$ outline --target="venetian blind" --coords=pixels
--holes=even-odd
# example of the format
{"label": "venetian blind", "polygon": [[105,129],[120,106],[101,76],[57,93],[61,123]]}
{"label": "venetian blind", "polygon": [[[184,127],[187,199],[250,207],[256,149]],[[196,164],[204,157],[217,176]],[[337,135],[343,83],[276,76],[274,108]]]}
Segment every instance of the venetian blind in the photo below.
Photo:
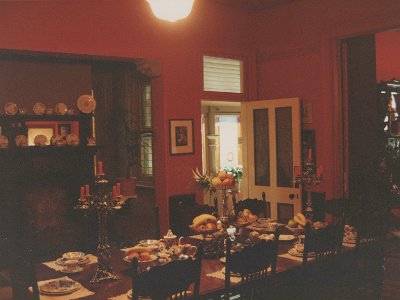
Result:
{"label": "venetian blind", "polygon": [[204,56],[203,59],[203,65],[204,91],[223,92],[238,93],[242,93],[243,89],[242,84],[242,76],[243,62],[239,60],[234,59],[230,59],[218,57]]}

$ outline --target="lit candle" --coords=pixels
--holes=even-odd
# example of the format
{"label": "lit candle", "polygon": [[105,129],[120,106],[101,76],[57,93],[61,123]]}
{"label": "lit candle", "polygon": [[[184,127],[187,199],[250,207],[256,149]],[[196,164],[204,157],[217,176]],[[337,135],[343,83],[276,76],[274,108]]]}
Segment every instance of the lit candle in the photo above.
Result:
{"label": "lit candle", "polygon": [[294,177],[296,177],[300,176],[300,166],[294,166]]}
{"label": "lit candle", "polygon": [[312,161],[312,150],[310,147],[308,150],[308,160],[311,161]]}
{"label": "lit candle", "polygon": [[85,195],[88,196],[90,195],[89,185],[87,185],[89,184],[85,185]]}
{"label": "lit candle", "polygon": [[116,186],[116,190],[117,196],[120,196],[121,195],[120,184],[121,183],[117,183]]}
{"label": "lit candle", "polygon": [[98,164],[98,174],[101,175],[103,174],[103,168],[102,161],[99,161]]}
{"label": "lit candle", "polygon": [[85,188],[84,186],[81,186],[80,191],[80,200],[84,200]]}
{"label": "lit candle", "polygon": [[116,198],[117,196],[117,187],[114,185],[112,188],[113,198]]}

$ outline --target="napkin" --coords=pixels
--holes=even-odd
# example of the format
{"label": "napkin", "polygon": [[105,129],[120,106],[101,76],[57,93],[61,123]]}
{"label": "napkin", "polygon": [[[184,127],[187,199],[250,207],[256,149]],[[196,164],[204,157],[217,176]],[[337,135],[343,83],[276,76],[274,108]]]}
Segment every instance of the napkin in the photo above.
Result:
{"label": "napkin", "polygon": [[[63,267],[65,266],[61,266],[56,263],[56,261],[51,261],[49,262],[44,262],[43,264],[50,268],[56,270],[56,271],[60,271],[65,268]],[[85,255],[89,258],[89,260],[88,264],[98,263],[97,257],[91,254],[87,254],[89,255]]]}
{"label": "napkin", "polygon": [[[66,299],[76,299],[93,295],[95,294],[83,286],[81,286],[81,288],[74,292],[69,294],[67,294],[67,298],[65,298],[65,295],[53,295],[55,296],[40,294],[40,299],[43,300],[52,300],[59,299],[57,300]],[[61,280],[61,279],[74,281],[73,280],[66,276],[65,277],[57,278],[52,279],[38,282],[39,290],[40,292],[40,286],[54,280]],[[29,287],[30,291],[32,291],[32,287]]]}

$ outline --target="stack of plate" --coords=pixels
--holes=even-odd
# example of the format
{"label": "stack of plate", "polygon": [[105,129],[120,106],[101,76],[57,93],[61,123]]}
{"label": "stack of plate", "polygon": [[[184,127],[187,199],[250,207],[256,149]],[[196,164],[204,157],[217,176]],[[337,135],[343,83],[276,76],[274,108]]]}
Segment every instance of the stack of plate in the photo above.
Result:
{"label": "stack of plate", "polygon": [[39,289],[40,293],[48,295],[52,295],[56,296],[60,295],[64,295],[72,293],[80,289],[81,288],[81,284],[68,278],[63,278],[59,279],[56,279],[48,282],[40,286]]}
{"label": "stack of plate", "polygon": [[[64,253],[62,257],[56,260],[55,262],[57,265],[65,267],[65,268],[61,270],[63,273],[67,273],[70,274],[79,272],[83,270],[82,267],[90,262],[90,259],[82,252],[66,252],[68,253]],[[70,263],[68,262],[75,260],[77,263],[76,267],[72,268],[70,267]]]}

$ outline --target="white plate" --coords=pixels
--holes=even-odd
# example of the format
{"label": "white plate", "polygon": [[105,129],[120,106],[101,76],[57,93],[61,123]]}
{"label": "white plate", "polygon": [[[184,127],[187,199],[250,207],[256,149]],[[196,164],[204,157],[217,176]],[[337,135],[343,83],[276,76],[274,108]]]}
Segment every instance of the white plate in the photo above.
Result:
{"label": "white plate", "polygon": [[[240,274],[231,272],[231,276],[234,277],[241,277],[241,275]],[[221,270],[222,273],[225,274],[225,268],[224,266]]]}
{"label": "white plate", "polygon": [[44,284],[40,286],[39,285],[39,289],[40,293],[51,295],[64,295],[69,294],[76,291],[81,288],[81,284],[77,282],[67,279],[57,279]]}
{"label": "white plate", "polygon": [[65,268],[66,269],[61,269],[61,272],[67,274],[73,274],[81,272],[83,269],[84,268],[78,266],[73,269],[69,269]]}
{"label": "white plate", "polygon": [[[87,256],[85,258],[78,261],[78,265],[82,266],[87,264],[91,261],[90,260]],[[62,258],[60,258],[55,261],[56,264],[62,266],[66,266],[65,261],[66,263],[66,260]]]}
{"label": "white plate", "polygon": [[295,239],[295,236],[293,235],[280,235],[279,238],[280,241],[291,241]]}
{"label": "white plate", "polygon": [[67,134],[66,140],[68,145],[75,146],[79,146],[79,141],[80,141],[78,136],[72,133],[68,135]]}
{"label": "white plate", "polygon": [[23,135],[17,135],[15,138],[15,142],[16,146],[21,147],[28,147],[28,140],[27,136]]}
{"label": "white plate", "polygon": [[17,114],[18,110],[18,108],[16,104],[12,102],[9,102],[5,104],[4,108],[5,114],[9,115],[13,115]]}
{"label": "white plate", "polygon": [[67,113],[68,110],[66,104],[62,102],[58,102],[60,103],[56,103],[55,108],[55,113],[59,115],[63,115]]}
{"label": "white plate", "polygon": [[141,240],[139,243],[139,245],[147,247],[149,246],[158,245],[159,241],[160,240],[153,240],[150,239],[146,240]]}
{"label": "white plate", "polygon": [[0,135],[0,148],[8,148],[8,138],[6,136],[2,135]]}
{"label": "white plate", "polygon": [[[145,264],[153,262],[157,260],[159,258],[155,255],[150,255],[150,259],[146,261],[142,261],[140,260],[137,261],[141,264]],[[129,263],[131,263],[131,260],[126,257],[124,257],[123,260]]]}
{"label": "white plate", "polygon": [[[291,255],[297,257],[303,257],[303,252],[299,252],[294,248],[292,248],[287,252]],[[315,253],[314,252],[310,252],[309,254],[308,252],[308,258],[313,257],[315,257]]]}
{"label": "white plate", "polygon": [[96,102],[94,98],[92,96],[88,95],[83,95],[79,97],[77,101],[77,106],[79,110],[83,113],[87,113],[87,114],[91,113],[95,110],[96,106]]}
{"label": "white plate", "polygon": [[72,252],[67,252],[62,255],[62,258],[65,260],[80,260],[85,259],[85,253],[81,252],[74,251]]}
{"label": "white plate", "polygon": [[46,110],[46,106],[42,103],[38,102],[40,103],[35,103],[34,107],[33,105],[33,110],[36,115],[41,115],[45,114]]}

